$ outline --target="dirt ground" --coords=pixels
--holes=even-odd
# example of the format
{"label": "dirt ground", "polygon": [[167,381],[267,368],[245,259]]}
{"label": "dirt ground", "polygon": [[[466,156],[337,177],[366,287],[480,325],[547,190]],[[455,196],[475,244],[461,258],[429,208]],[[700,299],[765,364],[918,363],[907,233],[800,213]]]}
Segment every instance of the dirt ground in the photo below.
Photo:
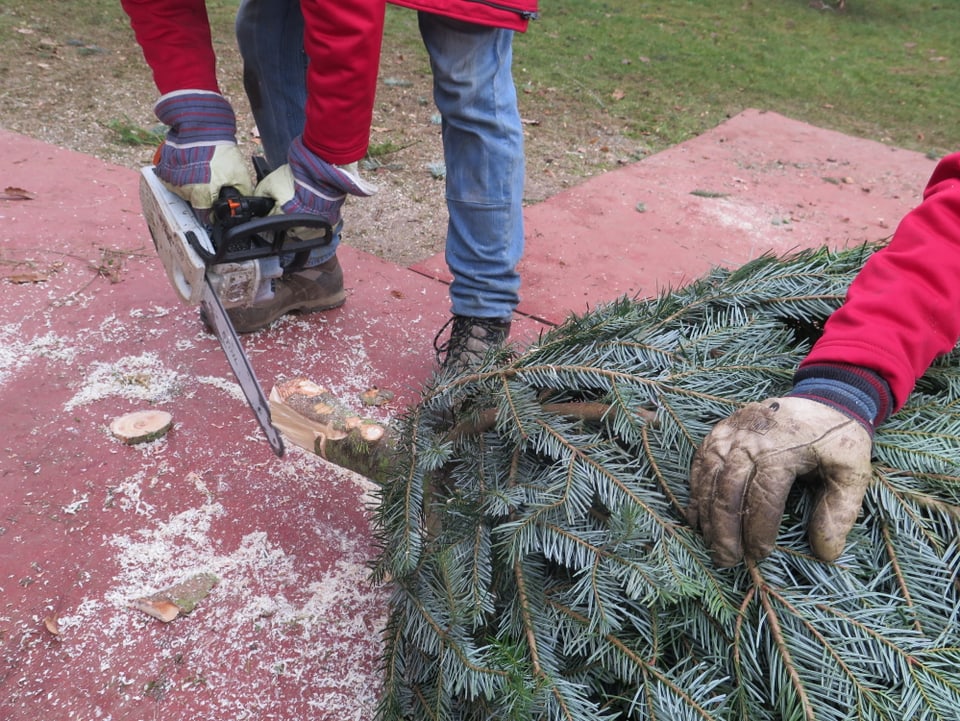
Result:
{"label": "dirt ground", "polygon": [[[45,4],[2,2],[0,6],[0,27],[13,29],[0,43],[0,126],[126,167],[137,168],[149,163],[154,145],[121,142],[121,130],[158,128],[151,109],[158,95],[124,16],[118,10],[94,26],[77,27],[70,16],[44,9]],[[349,199],[345,214],[344,242],[398,264],[407,265],[442,251],[446,226],[443,179],[437,171],[443,164],[437,111],[432,101],[429,71],[422,46],[412,43],[407,50],[384,44],[370,148],[391,149],[370,161],[364,175],[379,185],[379,194],[369,199]],[[539,202],[593,175],[644,156],[648,151],[642,144],[621,134],[615,122],[593,106],[558,100],[555,92],[525,79],[522,67],[515,70],[526,136],[527,160],[526,204]],[[226,34],[216,42],[223,93],[233,101],[238,115],[240,143],[249,155],[258,153],[255,125],[243,94],[238,53]]]}

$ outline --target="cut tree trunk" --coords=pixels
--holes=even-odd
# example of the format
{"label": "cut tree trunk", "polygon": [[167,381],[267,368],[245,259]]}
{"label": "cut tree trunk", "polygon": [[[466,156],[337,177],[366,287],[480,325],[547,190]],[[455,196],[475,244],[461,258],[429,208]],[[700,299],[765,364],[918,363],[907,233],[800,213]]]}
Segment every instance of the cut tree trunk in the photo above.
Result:
{"label": "cut tree trunk", "polygon": [[380,483],[386,478],[393,451],[393,439],[387,425],[359,415],[338,399],[327,389],[302,377],[279,382],[272,390],[269,399],[273,423],[292,443],[321,457],[330,462],[365,476]]}

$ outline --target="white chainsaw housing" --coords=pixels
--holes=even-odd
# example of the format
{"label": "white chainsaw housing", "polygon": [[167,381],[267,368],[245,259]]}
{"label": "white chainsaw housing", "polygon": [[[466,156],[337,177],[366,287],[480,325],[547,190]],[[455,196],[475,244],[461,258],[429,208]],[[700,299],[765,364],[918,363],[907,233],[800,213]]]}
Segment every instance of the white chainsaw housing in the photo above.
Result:
{"label": "white chainsaw housing", "polygon": [[171,283],[181,299],[188,305],[199,305],[202,296],[204,278],[207,274],[224,307],[231,307],[250,304],[254,301],[263,280],[260,263],[255,260],[217,264],[208,268],[189,240],[192,236],[210,255],[215,254],[207,229],[197,220],[192,208],[187,202],[166,188],[156,175],[152,166],[141,168],[140,198],[144,216],[159,257]]}

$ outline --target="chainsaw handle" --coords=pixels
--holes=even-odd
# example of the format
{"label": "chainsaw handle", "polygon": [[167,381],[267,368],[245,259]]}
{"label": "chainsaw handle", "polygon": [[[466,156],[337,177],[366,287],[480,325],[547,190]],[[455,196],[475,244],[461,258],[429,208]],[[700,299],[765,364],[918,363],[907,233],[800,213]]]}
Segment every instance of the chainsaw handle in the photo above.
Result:
{"label": "chainsaw handle", "polygon": [[280,214],[251,219],[239,225],[224,229],[222,239],[228,243],[238,242],[261,233],[272,232],[276,233],[285,232],[296,227],[301,227],[325,230],[324,234],[315,245],[310,247],[329,244],[333,237],[333,229],[328,222],[313,214],[303,213]]}
{"label": "chainsaw handle", "polygon": [[[328,245],[332,242],[336,231],[329,223],[313,214],[295,213],[255,218],[229,228],[215,228],[214,245],[218,250],[208,262],[212,264],[227,262],[240,262],[264,257],[291,253],[296,254]],[[307,228],[323,230],[322,234],[307,240],[291,237],[286,232],[293,228]],[[268,235],[272,233],[272,241],[266,241]],[[250,243],[244,243],[250,239],[254,240]]]}

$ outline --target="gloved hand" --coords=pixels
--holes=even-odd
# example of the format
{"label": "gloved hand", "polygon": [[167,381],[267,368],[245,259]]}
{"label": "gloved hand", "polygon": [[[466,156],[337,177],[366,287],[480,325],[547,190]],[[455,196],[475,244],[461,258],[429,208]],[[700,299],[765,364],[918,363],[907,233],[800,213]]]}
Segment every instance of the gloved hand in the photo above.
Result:
{"label": "gloved hand", "polygon": [[195,90],[183,90],[163,95],[155,106],[155,112],[160,121],[170,126],[165,142],[158,149],[154,162],[158,177],[170,190],[186,200],[201,217],[209,210],[224,186],[233,186],[245,196],[251,193],[250,176],[236,142],[236,120],[229,102],[218,93]]}
{"label": "gloved hand", "polygon": [[[373,195],[377,190],[376,186],[361,180],[355,163],[349,166],[339,166],[328,163],[303,146],[302,137],[298,137],[292,142],[288,155],[288,163],[267,175],[255,188],[254,194],[272,198],[277,202],[271,214],[307,213],[318,216],[335,229],[341,218],[341,210],[347,194],[363,197]],[[293,228],[287,233],[301,240],[312,240],[322,234],[323,230],[306,228]]]}
{"label": "gloved hand", "polygon": [[789,490],[797,477],[816,470],[822,480],[808,525],[809,540],[814,553],[823,560],[832,561],[842,553],[846,537],[857,518],[865,492],[872,476],[871,454],[872,438],[865,425],[824,403],[799,397],[782,397],[749,404],[715,426],[696,451],[691,470],[691,499],[687,518],[694,527],[699,525],[719,567],[733,566],[745,556],[759,561],[773,550]]}

